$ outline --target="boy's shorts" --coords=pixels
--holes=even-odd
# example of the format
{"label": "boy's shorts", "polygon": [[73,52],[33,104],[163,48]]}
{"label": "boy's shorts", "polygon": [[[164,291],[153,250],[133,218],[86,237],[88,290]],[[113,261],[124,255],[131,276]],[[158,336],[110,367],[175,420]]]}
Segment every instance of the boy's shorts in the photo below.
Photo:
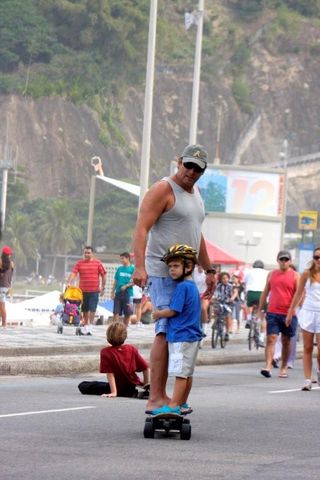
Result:
{"label": "boy's shorts", "polygon": [[114,304],[113,311],[114,314],[123,315],[127,317],[133,314],[133,311],[130,296],[129,296],[127,291],[125,290],[126,291],[121,291],[116,293],[114,300]]}
{"label": "boy's shorts", "polygon": [[[161,310],[169,308],[170,302],[176,287],[176,282],[169,277],[149,277],[149,291],[153,308]],[[155,334],[157,335],[161,333],[167,333],[168,318],[159,318],[155,323]]]}
{"label": "boy's shorts", "polygon": [[169,355],[169,359],[168,372],[169,376],[184,378],[188,378],[193,376],[196,360],[199,349],[199,341],[195,342],[180,342],[168,343]]}
{"label": "boy's shorts", "polygon": [[285,324],[286,315],[282,314],[270,313],[268,312],[266,316],[267,324],[267,335],[271,335],[273,334],[278,335],[281,333],[286,336],[291,338],[291,337],[295,336],[297,325],[297,317],[293,315],[291,323],[288,327]]}

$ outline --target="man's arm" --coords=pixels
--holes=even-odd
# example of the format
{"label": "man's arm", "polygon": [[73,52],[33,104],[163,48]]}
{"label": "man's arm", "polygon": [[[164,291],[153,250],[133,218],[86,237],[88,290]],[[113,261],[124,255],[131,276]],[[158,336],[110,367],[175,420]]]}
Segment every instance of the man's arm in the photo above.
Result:
{"label": "man's arm", "polygon": [[267,299],[270,289],[270,279],[272,272],[270,272],[267,277],[266,284],[264,289],[260,296],[258,310],[258,314],[261,314],[261,310],[262,311]]}
{"label": "man's arm", "polygon": [[71,272],[68,278],[66,284],[67,282],[67,286],[68,285],[72,284],[72,281],[76,278],[77,274],[73,272]]}
{"label": "man's arm", "polygon": [[145,255],[147,243],[147,235],[151,228],[157,221],[161,215],[173,205],[173,195],[172,190],[168,182],[160,181],[153,186],[146,194],[141,205],[134,233],[133,246],[135,261],[135,269],[132,277],[135,284],[143,288],[146,284],[147,280],[147,274],[145,268]]}
{"label": "man's arm", "polygon": [[212,270],[211,262],[207,252],[205,241],[203,236],[201,233],[201,239],[198,257],[199,262],[202,267],[206,272],[206,276],[207,290],[203,293],[204,298],[208,298],[212,297],[215,287],[216,283],[215,272],[209,270]]}
{"label": "man's arm", "polygon": [[106,275],[106,273],[101,275],[101,280],[100,293],[104,292],[106,284],[107,273]]}
{"label": "man's arm", "polygon": [[154,310],[152,313],[152,317],[154,320],[158,320],[160,318],[170,318],[176,315],[177,313],[176,311],[169,309],[165,309],[161,310]]}

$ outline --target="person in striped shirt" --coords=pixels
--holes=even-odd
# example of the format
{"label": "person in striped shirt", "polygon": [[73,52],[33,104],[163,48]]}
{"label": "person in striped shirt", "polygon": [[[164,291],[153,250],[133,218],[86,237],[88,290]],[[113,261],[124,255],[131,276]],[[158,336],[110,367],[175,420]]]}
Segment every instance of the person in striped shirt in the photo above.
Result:
{"label": "person in striped shirt", "polygon": [[83,299],[82,308],[84,323],[83,328],[81,328],[80,333],[84,335],[92,335],[92,326],[99,299],[99,294],[102,294],[105,288],[106,280],[106,271],[101,261],[94,256],[92,246],[84,246],[84,258],[76,262],[67,281],[67,286],[71,284],[77,276],[79,279],[79,287],[83,293]]}

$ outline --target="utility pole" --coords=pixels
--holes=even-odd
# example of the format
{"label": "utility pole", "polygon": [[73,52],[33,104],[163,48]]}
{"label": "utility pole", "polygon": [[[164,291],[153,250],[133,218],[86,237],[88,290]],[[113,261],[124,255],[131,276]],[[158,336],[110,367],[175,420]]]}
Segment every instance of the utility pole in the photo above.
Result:
{"label": "utility pole", "polygon": [[156,41],[157,8],[157,0],[151,0],[150,5],[149,27],[148,42],[147,67],[146,78],[145,96],[144,115],[143,127],[142,148],[140,174],[140,188],[139,207],[148,188],[149,180],[150,158],[151,133],[152,119],[153,96],[154,76],[155,51]]}

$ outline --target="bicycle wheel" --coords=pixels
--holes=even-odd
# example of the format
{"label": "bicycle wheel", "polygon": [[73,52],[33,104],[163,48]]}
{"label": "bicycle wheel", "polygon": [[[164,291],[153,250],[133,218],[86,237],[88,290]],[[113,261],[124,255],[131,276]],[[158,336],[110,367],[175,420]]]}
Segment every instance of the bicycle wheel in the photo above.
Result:
{"label": "bicycle wheel", "polygon": [[220,344],[221,348],[225,348],[227,341],[226,343],[225,334],[226,334],[224,320],[223,323],[220,328]]}
{"label": "bicycle wheel", "polygon": [[260,324],[259,326],[256,322],[254,330],[254,340],[255,346],[257,350],[260,348]]}
{"label": "bicycle wheel", "polygon": [[250,326],[248,334],[248,347],[251,352],[252,347],[254,332],[253,322],[251,319]]}
{"label": "bicycle wheel", "polygon": [[215,320],[212,326],[212,331],[211,342],[212,348],[216,348],[218,340],[218,333],[219,335],[218,329],[217,320]]}

